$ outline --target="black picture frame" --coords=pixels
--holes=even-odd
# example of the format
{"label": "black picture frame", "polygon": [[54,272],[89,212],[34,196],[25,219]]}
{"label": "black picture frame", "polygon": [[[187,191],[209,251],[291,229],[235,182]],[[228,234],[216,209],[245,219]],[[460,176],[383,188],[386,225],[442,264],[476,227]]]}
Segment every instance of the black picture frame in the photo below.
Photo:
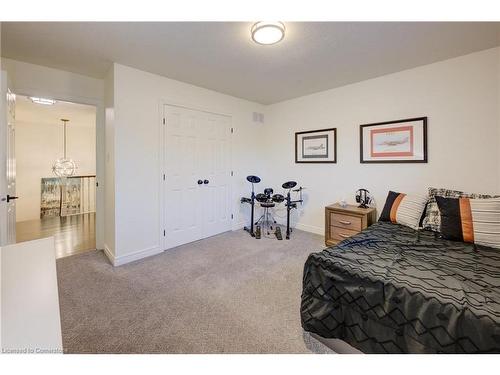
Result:
{"label": "black picture frame", "polygon": [[[329,128],[325,129],[321,129],[309,131],[303,131],[295,133],[295,163],[337,163],[337,128]],[[317,135],[317,133],[324,133],[327,132],[332,132],[333,142],[333,150],[330,149],[328,138],[326,144],[326,158],[331,160],[320,160],[322,156],[314,155],[307,156],[303,155],[302,159],[306,158],[310,158],[310,160],[299,160],[299,138],[300,137],[302,141],[302,146],[305,138],[306,139],[320,138],[324,137],[326,138],[330,135],[327,134],[323,135]],[[330,152],[332,152],[333,158],[330,158]],[[310,134],[310,137],[304,136]],[[303,150],[303,146],[300,149]]]}
{"label": "black picture frame", "polygon": [[[383,163],[381,164],[394,163],[428,163],[428,152],[427,148],[428,144],[428,136],[427,127],[428,119],[425,115],[424,117],[420,117],[404,119],[382,122],[375,123],[365,124],[360,125],[360,130],[359,134],[360,140],[360,163],[365,164],[376,164]],[[365,128],[370,127],[385,125],[402,123],[411,122],[416,122],[418,121],[422,121],[422,135],[423,155],[423,159],[411,160],[405,159],[383,160],[365,160],[364,155],[364,150],[363,137]]]}

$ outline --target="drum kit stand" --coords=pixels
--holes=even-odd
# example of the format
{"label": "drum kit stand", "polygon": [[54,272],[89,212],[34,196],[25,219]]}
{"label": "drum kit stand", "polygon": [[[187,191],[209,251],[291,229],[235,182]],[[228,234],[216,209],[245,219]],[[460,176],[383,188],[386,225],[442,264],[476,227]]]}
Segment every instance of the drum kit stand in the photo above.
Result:
{"label": "drum kit stand", "polygon": [[[296,209],[298,203],[303,204],[302,191],[306,188],[300,187],[293,190],[298,184],[294,181],[288,181],[282,184],[282,188],[286,191],[286,196],[279,194],[274,194],[273,188],[266,188],[263,193],[255,194],[254,184],[258,183],[262,180],[257,176],[250,175],[245,179],[252,184],[252,189],[250,197],[242,197],[240,202],[250,204],[251,208],[251,219],[250,226],[244,228],[251,236],[260,239],[264,228],[268,236],[273,232],[278,240],[283,240],[282,236],[281,229],[269,210],[282,203],[285,205],[287,212],[287,219],[286,238],[288,241],[292,230],[290,226],[290,213],[292,209]],[[264,210],[260,218],[254,222],[254,209],[257,201]],[[299,193],[299,199],[293,201],[291,197],[291,192]]]}

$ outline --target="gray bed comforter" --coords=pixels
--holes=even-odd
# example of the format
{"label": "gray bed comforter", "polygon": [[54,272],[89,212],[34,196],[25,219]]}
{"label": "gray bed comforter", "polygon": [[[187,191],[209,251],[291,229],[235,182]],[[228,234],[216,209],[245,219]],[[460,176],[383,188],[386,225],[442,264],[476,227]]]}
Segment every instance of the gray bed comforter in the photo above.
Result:
{"label": "gray bed comforter", "polygon": [[419,233],[409,228],[397,224],[378,222],[359,234],[321,252],[311,254],[307,259],[304,270],[301,309],[301,317],[303,329],[326,338],[339,338],[366,353],[500,353],[500,251],[468,244],[440,239],[433,232],[423,231]]}

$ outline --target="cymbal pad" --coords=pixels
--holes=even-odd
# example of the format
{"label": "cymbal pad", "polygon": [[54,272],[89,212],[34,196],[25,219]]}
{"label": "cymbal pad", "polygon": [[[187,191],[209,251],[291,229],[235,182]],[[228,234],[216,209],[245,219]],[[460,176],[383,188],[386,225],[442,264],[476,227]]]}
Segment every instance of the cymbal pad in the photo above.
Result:
{"label": "cymbal pad", "polygon": [[297,184],[297,182],[293,181],[287,181],[289,182],[285,182],[282,186],[283,189],[290,189],[294,188]]}
{"label": "cymbal pad", "polygon": [[246,177],[247,181],[251,183],[259,183],[261,181],[260,177],[252,175]]}

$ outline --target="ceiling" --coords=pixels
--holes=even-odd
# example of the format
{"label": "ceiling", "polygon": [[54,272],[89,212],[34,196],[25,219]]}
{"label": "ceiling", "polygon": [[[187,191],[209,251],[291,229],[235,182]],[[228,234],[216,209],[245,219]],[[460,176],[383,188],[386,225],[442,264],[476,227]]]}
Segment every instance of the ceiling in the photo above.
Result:
{"label": "ceiling", "polygon": [[57,127],[62,125],[61,118],[69,119],[68,127],[76,127],[95,128],[96,120],[96,108],[92,106],[72,103],[59,101],[52,105],[42,105],[34,103],[28,98],[23,96],[16,95],[16,121],[20,127],[23,123],[52,124]]}
{"label": "ceiling", "polygon": [[403,23],[333,22],[286,22],[286,37],[281,43],[269,46],[257,45],[250,40],[251,22],[142,22],[66,23],[2,22],[2,56],[100,78],[102,78],[113,61],[125,65],[263,104],[269,104],[380,76],[493,47],[499,45],[500,23],[440,23],[418,22]]}

